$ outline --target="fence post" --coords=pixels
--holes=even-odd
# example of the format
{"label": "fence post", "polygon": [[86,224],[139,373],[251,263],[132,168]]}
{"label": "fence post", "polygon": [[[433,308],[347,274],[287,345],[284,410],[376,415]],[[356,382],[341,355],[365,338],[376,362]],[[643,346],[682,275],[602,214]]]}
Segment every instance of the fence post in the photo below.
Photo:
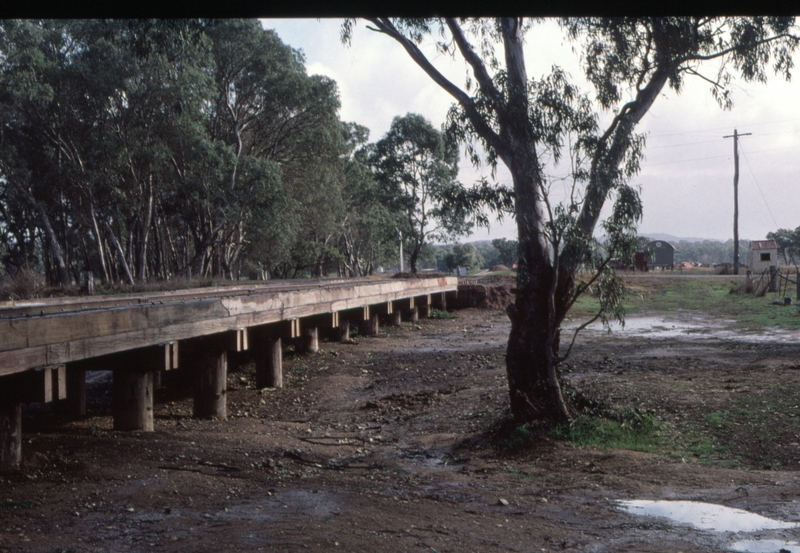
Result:
{"label": "fence post", "polygon": [[777,272],[777,267],[773,265],[769,267],[770,278],[769,287],[770,292],[775,292],[779,291],[778,285]]}

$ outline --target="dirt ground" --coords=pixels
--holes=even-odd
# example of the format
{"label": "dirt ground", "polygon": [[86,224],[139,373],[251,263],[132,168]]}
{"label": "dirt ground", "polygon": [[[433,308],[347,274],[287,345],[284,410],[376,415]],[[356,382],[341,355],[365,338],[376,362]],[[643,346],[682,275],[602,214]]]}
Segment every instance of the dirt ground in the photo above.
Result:
{"label": "dirt ground", "polygon": [[[24,467],[0,474],[0,550],[34,552],[216,552],[220,551],[485,552],[499,551],[686,552],[729,551],[737,535],[673,526],[664,520],[623,513],[617,499],[682,499],[712,502],[786,521],[800,521],[799,441],[800,367],[792,340],[777,342],[702,333],[643,333],[633,336],[590,331],[580,337],[568,366],[570,380],[581,390],[656,414],[668,428],[685,429],[693,420],[701,423],[680,454],[647,453],[574,445],[542,435],[530,448],[507,452],[493,436],[508,409],[503,356],[509,323],[502,311],[490,308],[458,310],[456,319],[409,322],[353,344],[322,342],[319,354],[284,354],[285,388],[257,391],[249,364],[229,373],[228,421],[194,421],[190,394],[168,377],[156,396],[154,433],[112,432],[109,380],[100,378],[89,387],[91,417],[77,422],[64,421],[52,407],[28,409],[24,421]],[[754,421],[713,426],[715,410],[752,412],[750,405],[783,411],[768,434]],[[800,530],[758,532],[756,538],[798,539]],[[720,467],[713,447],[724,448],[730,468]]]}

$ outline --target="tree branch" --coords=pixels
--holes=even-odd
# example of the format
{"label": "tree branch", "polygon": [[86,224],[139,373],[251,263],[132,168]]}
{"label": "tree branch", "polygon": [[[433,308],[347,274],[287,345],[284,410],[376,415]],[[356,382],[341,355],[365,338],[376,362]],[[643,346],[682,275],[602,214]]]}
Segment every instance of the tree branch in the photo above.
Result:
{"label": "tree branch", "polygon": [[496,106],[502,106],[504,102],[501,94],[494,85],[493,81],[480,57],[476,54],[467,40],[461,28],[454,18],[446,18],[445,20],[462,55],[472,68],[475,76],[479,84],[481,92],[487,97],[491,99]]}
{"label": "tree branch", "polygon": [[402,45],[415,63],[428,74],[431,79],[448,93],[455,98],[465,111],[470,121],[480,135],[486,137],[499,156],[508,166],[511,162],[510,153],[505,143],[478,111],[472,98],[438,71],[413,42],[397,30],[388,18],[371,18],[367,20],[372,22],[381,32],[388,35]]}
{"label": "tree branch", "polygon": [[[739,50],[740,46],[735,45],[708,55],[693,54],[685,56],[676,60],[676,66],[687,61],[706,61],[716,59]],[[796,43],[800,42],[800,37],[787,33],[781,34],[757,41],[752,45],[747,47],[749,49],[781,39],[791,39]]]}

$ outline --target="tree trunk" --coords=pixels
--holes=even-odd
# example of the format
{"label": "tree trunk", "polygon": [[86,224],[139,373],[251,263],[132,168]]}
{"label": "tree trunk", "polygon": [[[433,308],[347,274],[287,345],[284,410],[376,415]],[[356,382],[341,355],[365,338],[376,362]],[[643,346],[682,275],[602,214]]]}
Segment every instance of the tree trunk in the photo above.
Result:
{"label": "tree trunk", "polygon": [[421,248],[421,244],[416,244],[411,254],[409,262],[411,274],[417,274],[417,263],[419,255]]}
{"label": "tree trunk", "polygon": [[122,267],[129,285],[134,285],[135,283],[128,264],[123,250],[113,231],[110,227],[107,222],[104,222],[110,238],[117,252],[121,267]]}
{"label": "tree trunk", "polygon": [[90,202],[90,213],[92,221],[92,227],[97,245],[97,249],[103,272],[104,278],[103,282],[107,284],[110,280],[110,276],[106,261],[102,238],[97,220],[94,204]]}
{"label": "tree trunk", "polygon": [[549,250],[545,231],[545,219],[540,198],[542,191],[541,172],[535,146],[535,137],[531,135],[528,118],[527,74],[525,69],[520,22],[506,19],[502,22],[508,80],[508,102],[500,120],[501,135],[508,146],[508,164],[512,177],[515,194],[515,217],[517,222],[520,258],[518,269],[516,302],[508,313],[512,323],[507,350],[507,369],[511,408],[515,420],[521,423],[536,420],[564,420],[570,417],[561,392],[555,352],[558,327],[556,323],[554,298],[557,275]]}
{"label": "tree trunk", "polygon": [[[538,167],[523,163],[527,169],[512,168],[512,175],[517,193],[516,206],[516,215],[520,248],[520,259],[518,268],[516,301],[507,311],[512,324],[507,349],[506,363],[512,416],[521,423],[537,420],[565,420],[570,416],[562,395],[557,366],[558,332],[553,294],[557,277],[541,227],[542,216],[536,195],[536,180],[539,176]],[[535,156],[529,159],[535,163]]]}
{"label": "tree trunk", "polygon": [[52,284],[59,284],[64,287],[68,287],[71,283],[67,266],[59,243],[56,235],[52,227],[50,220],[42,206],[37,203],[42,220],[49,251],[52,256],[55,266],[57,282]]}
{"label": "tree trunk", "polygon": [[141,220],[141,231],[139,235],[139,242],[137,250],[136,271],[136,277],[139,282],[145,282],[146,272],[147,246],[152,219],[154,199],[153,195],[152,178],[152,174],[147,188],[148,196],[146,203],[145,211]]}

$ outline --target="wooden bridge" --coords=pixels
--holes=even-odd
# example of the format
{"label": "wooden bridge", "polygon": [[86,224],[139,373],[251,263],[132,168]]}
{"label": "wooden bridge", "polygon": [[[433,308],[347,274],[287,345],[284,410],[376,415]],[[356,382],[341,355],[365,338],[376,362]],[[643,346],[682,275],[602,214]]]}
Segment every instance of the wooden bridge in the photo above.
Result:
{"label": "wooden bridge", "polygon": [[282,340],[293,339],[301,350],[313,352],[318,349],[319,330],[328,330],[345,340],[349,337],[350,322],[357,324],[360,334],[377,335],[381,317],[389,325],[399,324],[402,316],[412,320],[428,314],[431,307],[446,308],[447,294],[457,294],[456,277],[412,279],[365,279],[298,281],[117,296],[66,298],[0,303],[0,466],[15,466],[22,461],[22,403],[65,400],[71,414],[77,418],[86,415],[86,370],[113,370],[113,414],[115,430],[153,431],[153,390],[163,371],[179,369],[191,372],[194,382],[194,417],[226,419],[227,353],[250,350],[256,362],[256,382],[259,387],[282,387]]}

